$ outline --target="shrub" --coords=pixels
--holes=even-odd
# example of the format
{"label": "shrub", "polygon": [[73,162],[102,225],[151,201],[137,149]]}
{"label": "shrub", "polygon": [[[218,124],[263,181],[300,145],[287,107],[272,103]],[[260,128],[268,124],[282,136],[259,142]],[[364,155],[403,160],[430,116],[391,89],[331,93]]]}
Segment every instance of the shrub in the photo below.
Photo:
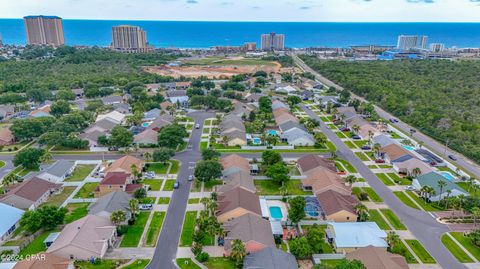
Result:
{"label": "shrub", "polygon": [[124,225],[119,226],[117,228],[117,232],[118,236],[120,236],[124,234],[128,231],[128,226]]}
{"label": "shrub", "polygon": [[205,252],[202,252],[196,256],[196,258],[198,261],[203,263],[204,262],[208,261],[209,259],[209,254]]}

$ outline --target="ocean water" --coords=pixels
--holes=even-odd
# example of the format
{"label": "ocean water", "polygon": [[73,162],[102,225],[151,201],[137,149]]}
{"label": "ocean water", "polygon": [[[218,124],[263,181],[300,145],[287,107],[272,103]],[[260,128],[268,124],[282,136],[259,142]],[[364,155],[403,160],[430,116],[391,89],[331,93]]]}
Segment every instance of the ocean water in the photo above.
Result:
{"label": "ocean water", "polygon": [[[480,47],[480,23],[317,23],[265,22],[196,22],[174,21],[124,21],[102,20],[63,20],[66,43],[70,45],[107,46],[111,43],[111,27],[116,25],[125,24],[140,26],[147,32],[147,41],[156,47],[199,48],[206,48],[217,45],[241,45],[245,42],[256,42],[259,47],[261,34],[271,32],[282,33],[286,35],[285,46],[293,48],[316,47],[347,47],[353,45],[375,44],[384,45],[396,45],[397,36],[401,34],[416,34],[429,36],[429,42],[436,42],[443,43],[447,46],[468,47]],[[0,33],[5,44],[14,44],[18,45],[27,43],[22,19],[0,19]]]}

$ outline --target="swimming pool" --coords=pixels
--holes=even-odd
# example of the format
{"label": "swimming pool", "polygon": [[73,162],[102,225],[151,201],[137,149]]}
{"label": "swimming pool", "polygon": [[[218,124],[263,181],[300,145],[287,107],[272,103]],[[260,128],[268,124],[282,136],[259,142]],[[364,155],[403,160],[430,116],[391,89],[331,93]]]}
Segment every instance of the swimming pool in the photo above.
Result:
{"label": "swimming pool", "polygon": [[268,130],[268,134],[274,136],[278,135],[276,134],[278,133],[274,130]]}
{"label": "swimming pool", "polygon": [[443,171],[439,173],[445,178],[450,181],[454,181],[455,179],[455,177],[453,176],[448,172]]}
{"label": "swimming pool", "polygon": [[143,124],[142,122],[142,127],[147,127],[152,123],[148,122],[144,122]]}
{"label": "swimming pool", "polygon": [[402,147],[410,151],[414,151],[416,149],[414,147],[405,145],[402,145]]}
{"label": "swimming pool", "polygon": [[257,137],[256,137],[252,139],[254,145],[255,144],[256,145],[261,144],[261,139]]}
{"label": "swimming pool", "polygon": [[271,218],[281,220],[283,217],[283,215],[280,207],[276,206],[270,206],[269,209],[270,214]]}

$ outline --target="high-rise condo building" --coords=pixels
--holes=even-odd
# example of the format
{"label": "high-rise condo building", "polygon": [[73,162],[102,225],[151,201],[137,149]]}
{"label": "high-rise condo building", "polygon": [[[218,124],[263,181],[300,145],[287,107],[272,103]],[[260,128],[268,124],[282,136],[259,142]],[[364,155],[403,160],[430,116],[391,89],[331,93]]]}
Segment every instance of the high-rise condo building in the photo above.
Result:
{"label": "high-rise condo building", "polygon": [[399,37],[398,35],[397,48],[400,49],[404,50],[417,49],[426,49],[427,47],[428,36],[406,35],[400,35]]}
{"label": "high-rise condo building", "polygon": [[284,46],[285,38],[284,34],[281,34],[272,33],[268,34],[262,34],[261,39],[261,46],[262,50],[284,50]]}
{"label": "high-rise condo building", "polygon": [[127,25],[116,26],[112,27],[112,48],[116,50],[128,52],[144,52],[149,50],[147,43],[146,32],[139,27],[135,26]]}
{"label": "high-rise condo building", "polygon": [[256,51],[256,43],[254,42],[247,42],[245,43],[244,44],[244,50],[249,52]]}
{"label": "high-rise condo building", "polygon": [[445,45],[442,43],[431,43],[429,46],[430,51],[437,53],[441,52],[445,49]]}
{"label": "high-rise condo building", "polygon": [[60,17],[54,16],[28,16],[24,17],[24,23],[27,37],[27,41],[29,45],[49,45],[57,47],[65,44],[64,34],[62,20]]}

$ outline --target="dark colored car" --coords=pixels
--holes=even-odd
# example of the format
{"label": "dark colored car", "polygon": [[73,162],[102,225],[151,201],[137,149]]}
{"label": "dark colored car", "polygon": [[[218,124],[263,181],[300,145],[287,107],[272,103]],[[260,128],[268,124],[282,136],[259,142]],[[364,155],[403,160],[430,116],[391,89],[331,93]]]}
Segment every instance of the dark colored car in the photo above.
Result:
{"label": "dark colored car", "polygon": [[362,138],[358,135],[354,135],[353,134],[352,139],[356,140],[360,140]]}
{"label": "dark colored car", "polygon": [[388,120],[392,123],[398,123],[398,120],[394,118],[392,118]]}
{"label": "dark colored car", "polygon": [[174,189],[178,189],[180,185],[179,181],[176,181],[173,186]]}
{"label": "dark colored car", "polygon": [[375,163],[385,163],[385,160],[381,159],[377,159],[376,158]]}
{"label": "dark colored car", "polygon": [[448,158],[454,161],[457,161],[458,160],[456,156],[452,155],[448,155]]}
{"label": "dark colored car", "polygon": [[350,128],[346,127],[342,127],[340,130],[343,132],[349,132],[350,130]]}
{"label": "dark colored car", "polygon": [[364,145],[360,148],[363,150],[371,150],[371,147],[368,145]]}

